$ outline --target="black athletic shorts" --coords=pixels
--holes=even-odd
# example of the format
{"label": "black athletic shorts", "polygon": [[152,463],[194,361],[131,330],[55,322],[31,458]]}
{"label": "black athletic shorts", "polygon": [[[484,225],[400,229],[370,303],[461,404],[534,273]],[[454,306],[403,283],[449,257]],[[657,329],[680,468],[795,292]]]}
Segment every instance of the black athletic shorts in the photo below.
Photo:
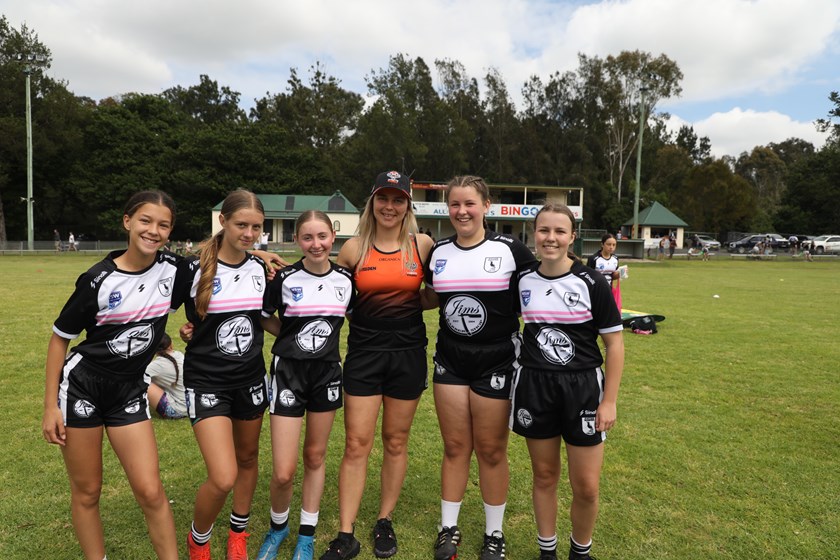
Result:
{"label": "black athletic shorts", "polygon": [[560,436],[569,444],[580,446],[593,446],[605,441],[606,433],[595,431],[595,415],[603,396],[604,377],[601,368],[570,372],[558,372],[533,369],[519,368],[515,374],[510,422],[511,429],[516,433],[527,438],[544,439]]}
{"label": "black athletic shorts", "polygon": [[459,341],[444,335],[438,335],[434,360],[434,383],[469,386],[472,391],[481,396],[499,399],[510,399],[513,376],[520,349],[521,337],[517,331],[509,339],[491,344],[473,344]]}
{"label": "black athletic shorts", "polygon": [[76,428],[124,426],[151,419],[148,403],[147,391],[150,380],[149,375],[131,376],[112,374],[89,366],[80,354],[72,353],[66,359],[61,376],[58,399],[65,426]]}
{"label": "black athletic shorts", "polygon": [[238,420],[252,420],[261,417],[268,406],[267,382],[264,376],[249,385],[241,388],[216,391],[201,389],[186,388],[186,400],[189,417],[194,424],[203,419],[218,416],[223,416]]}
{"label": "black athletic shorts", "polygon": [[425,347],[392,351],[371,350],[361,349],[348,351],[344,366],[344,376],[343,380],[345,393],[354,396],[367,396],[380,395],[403,400],[418,399],[427,386],[427,356]]}
{"label": "black athletic shorts", "polygon": [[295,360],[273,356],[269,391],[270,399],[269,410],[271,414],[292,417],[303,417],[306,411],[315,412],[326,412],[339,409],[342,405],[342,371],[340,362],[327,362],[316,360]]}

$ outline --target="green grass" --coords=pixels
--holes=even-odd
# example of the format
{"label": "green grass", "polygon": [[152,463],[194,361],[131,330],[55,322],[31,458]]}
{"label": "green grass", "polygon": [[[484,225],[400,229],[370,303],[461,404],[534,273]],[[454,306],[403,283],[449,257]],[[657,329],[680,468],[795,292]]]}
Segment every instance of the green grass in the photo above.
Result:
{"label": "green grass", "polygon": [[[622,284],[625,307],[666,315],[658,334],[651,336],[626,335],[626,366],[619,401],[619,422],[608,438],[594,553],[601,559],[831,558],[840,550],[840,451],[840,388],[837,365],[840,361],[840,262],[732,262],[724,259],[707,262],[630,263],[630,278]],[[0,456],[0,558],[80,558],[70,522],[68,483],[58,448],[46,444],[40,436],[45,350],[52,322],[68,296],[77,275],[96,260],[93,256],[0,257],[0,297],[4,307],[0,327],[0,424],[3,434]],[[439,467],[442,447],[429,391],[423,398],[413,429],[408,477],[395,518],[402,558],[429,558],[439,515]],[[205,470],[188,423],[155,420],[164,482],[173,505],[180,541],[187,535],[195,492]],[[106,444],[102,507],[109,558],[144,559],[153,557],[142,517],[115,456]],[[530,500],[530,467],[523,440],[513,435],[509,452],[512,477],[506,520],[509,558],[535,559],[535,530]],[[330,448],[327,481],[316,548],[320,554],[337,527],[337,471],[343,443],[343,428],[339,414]],[[463,558],[477,558],[484,513],[474,472],[462,510]],[[368,534],[376,516],[381,446],[374,447],[366,492],[357,527],[365,557],[372,557]],[[269,437],[266,422],[259,484],[252,514],[253,554],[268,523]],[[565,551],[569,490],[561,485],[559,537]],[[218,521],[213,556],[223,559],[227,508]],[[184,319],[181,312],[170,320],[171,335]],[[300,493],[296,493],[291,522],[297,524]],[[426,315],[432,341],[436,330],[435,316]],[[288,559],[294,544],[285,544],[279,557]]]}

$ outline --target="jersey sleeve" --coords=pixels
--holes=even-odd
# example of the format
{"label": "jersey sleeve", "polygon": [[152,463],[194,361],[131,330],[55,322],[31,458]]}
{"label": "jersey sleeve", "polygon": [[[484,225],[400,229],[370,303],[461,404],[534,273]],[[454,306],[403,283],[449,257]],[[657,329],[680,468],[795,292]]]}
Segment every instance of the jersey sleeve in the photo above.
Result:
{"label": "jersey sleeve", "polygon": [[516,265],[516,271],[519,272],[531,266],[538,261],[529,248],[523,243],[514,237],[511,245],[511,249]]}
{"label": "jersey sleeve", "polygon": [[96,320],[96,314],[98,310],[98,285],[89,271],[79,276],[76,282],[74,291],[60,313],[53,326],[54,333],[66,339],[75,339],[86,329],[94,325]]}
{"label": "jersey sleeve", "polygon": [[171,303],[171,310],[174,311],[180,308],[190,297],[190,291],[196,271],[198,270],[199,262],[197,258],[182,258],[178,261]]}
{"label": "jersey sleeve", "polygon": [[587,260],[586,265],[588,267],[594,269],[596,268],[596,261],[597,253],[590,255]]}
{"label": "jersey sleeve", "polygon": [[264,318],[270,317],[282,308],[282,291],[283,281],[289,273],[288,267],[277,272],[274,278],[268,282],[263,299],[263,304],[261,313]]}
{"label": "jersey sleeve", "polygon": [[594,323],[600,334],[621,331],[623,327],[621,316],[612,293],[610,285],[604,276],[596,272],[592,275],[595,280],[595,284],[592,289],[592,311]]}

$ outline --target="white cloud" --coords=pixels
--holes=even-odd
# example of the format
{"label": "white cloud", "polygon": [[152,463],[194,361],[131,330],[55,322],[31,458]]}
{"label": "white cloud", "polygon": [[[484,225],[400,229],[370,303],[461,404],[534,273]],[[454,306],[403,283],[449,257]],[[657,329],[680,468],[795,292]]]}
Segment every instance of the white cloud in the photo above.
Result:
{"label": "white cloud", "polygon": [[793,120],[788,116],[775,111],[763,112],[735,108],[727,112],[717,112],[705,119],[693,123],[687,123],[673,114],[668,125],[669,130],[676,131],[682,125],[691,124],[699,137],[705,136],[710,139],[712,147],[712,155],[716,157],[727,155],[738,157],[741,153],[750,151],[757,146],[762,146],[772,143],[778,143],[793,137],[800,138],[811,143],[817,148],[821,148],[827,138],[827,133],[818,132],[812,122],[801,122]]}

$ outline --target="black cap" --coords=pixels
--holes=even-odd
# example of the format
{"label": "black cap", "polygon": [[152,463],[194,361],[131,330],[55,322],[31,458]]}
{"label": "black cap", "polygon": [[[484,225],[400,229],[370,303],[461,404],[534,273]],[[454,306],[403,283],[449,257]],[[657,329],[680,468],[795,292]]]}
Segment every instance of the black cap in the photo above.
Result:
{"label": "black cap", "polygon": [[392,188],[403,192],[409,199],[411,198],[410,181],[408,177],[403,175],[396,171],[389,171],[378,174],[370,194],[374,194],[381,189],[386,188]]}

